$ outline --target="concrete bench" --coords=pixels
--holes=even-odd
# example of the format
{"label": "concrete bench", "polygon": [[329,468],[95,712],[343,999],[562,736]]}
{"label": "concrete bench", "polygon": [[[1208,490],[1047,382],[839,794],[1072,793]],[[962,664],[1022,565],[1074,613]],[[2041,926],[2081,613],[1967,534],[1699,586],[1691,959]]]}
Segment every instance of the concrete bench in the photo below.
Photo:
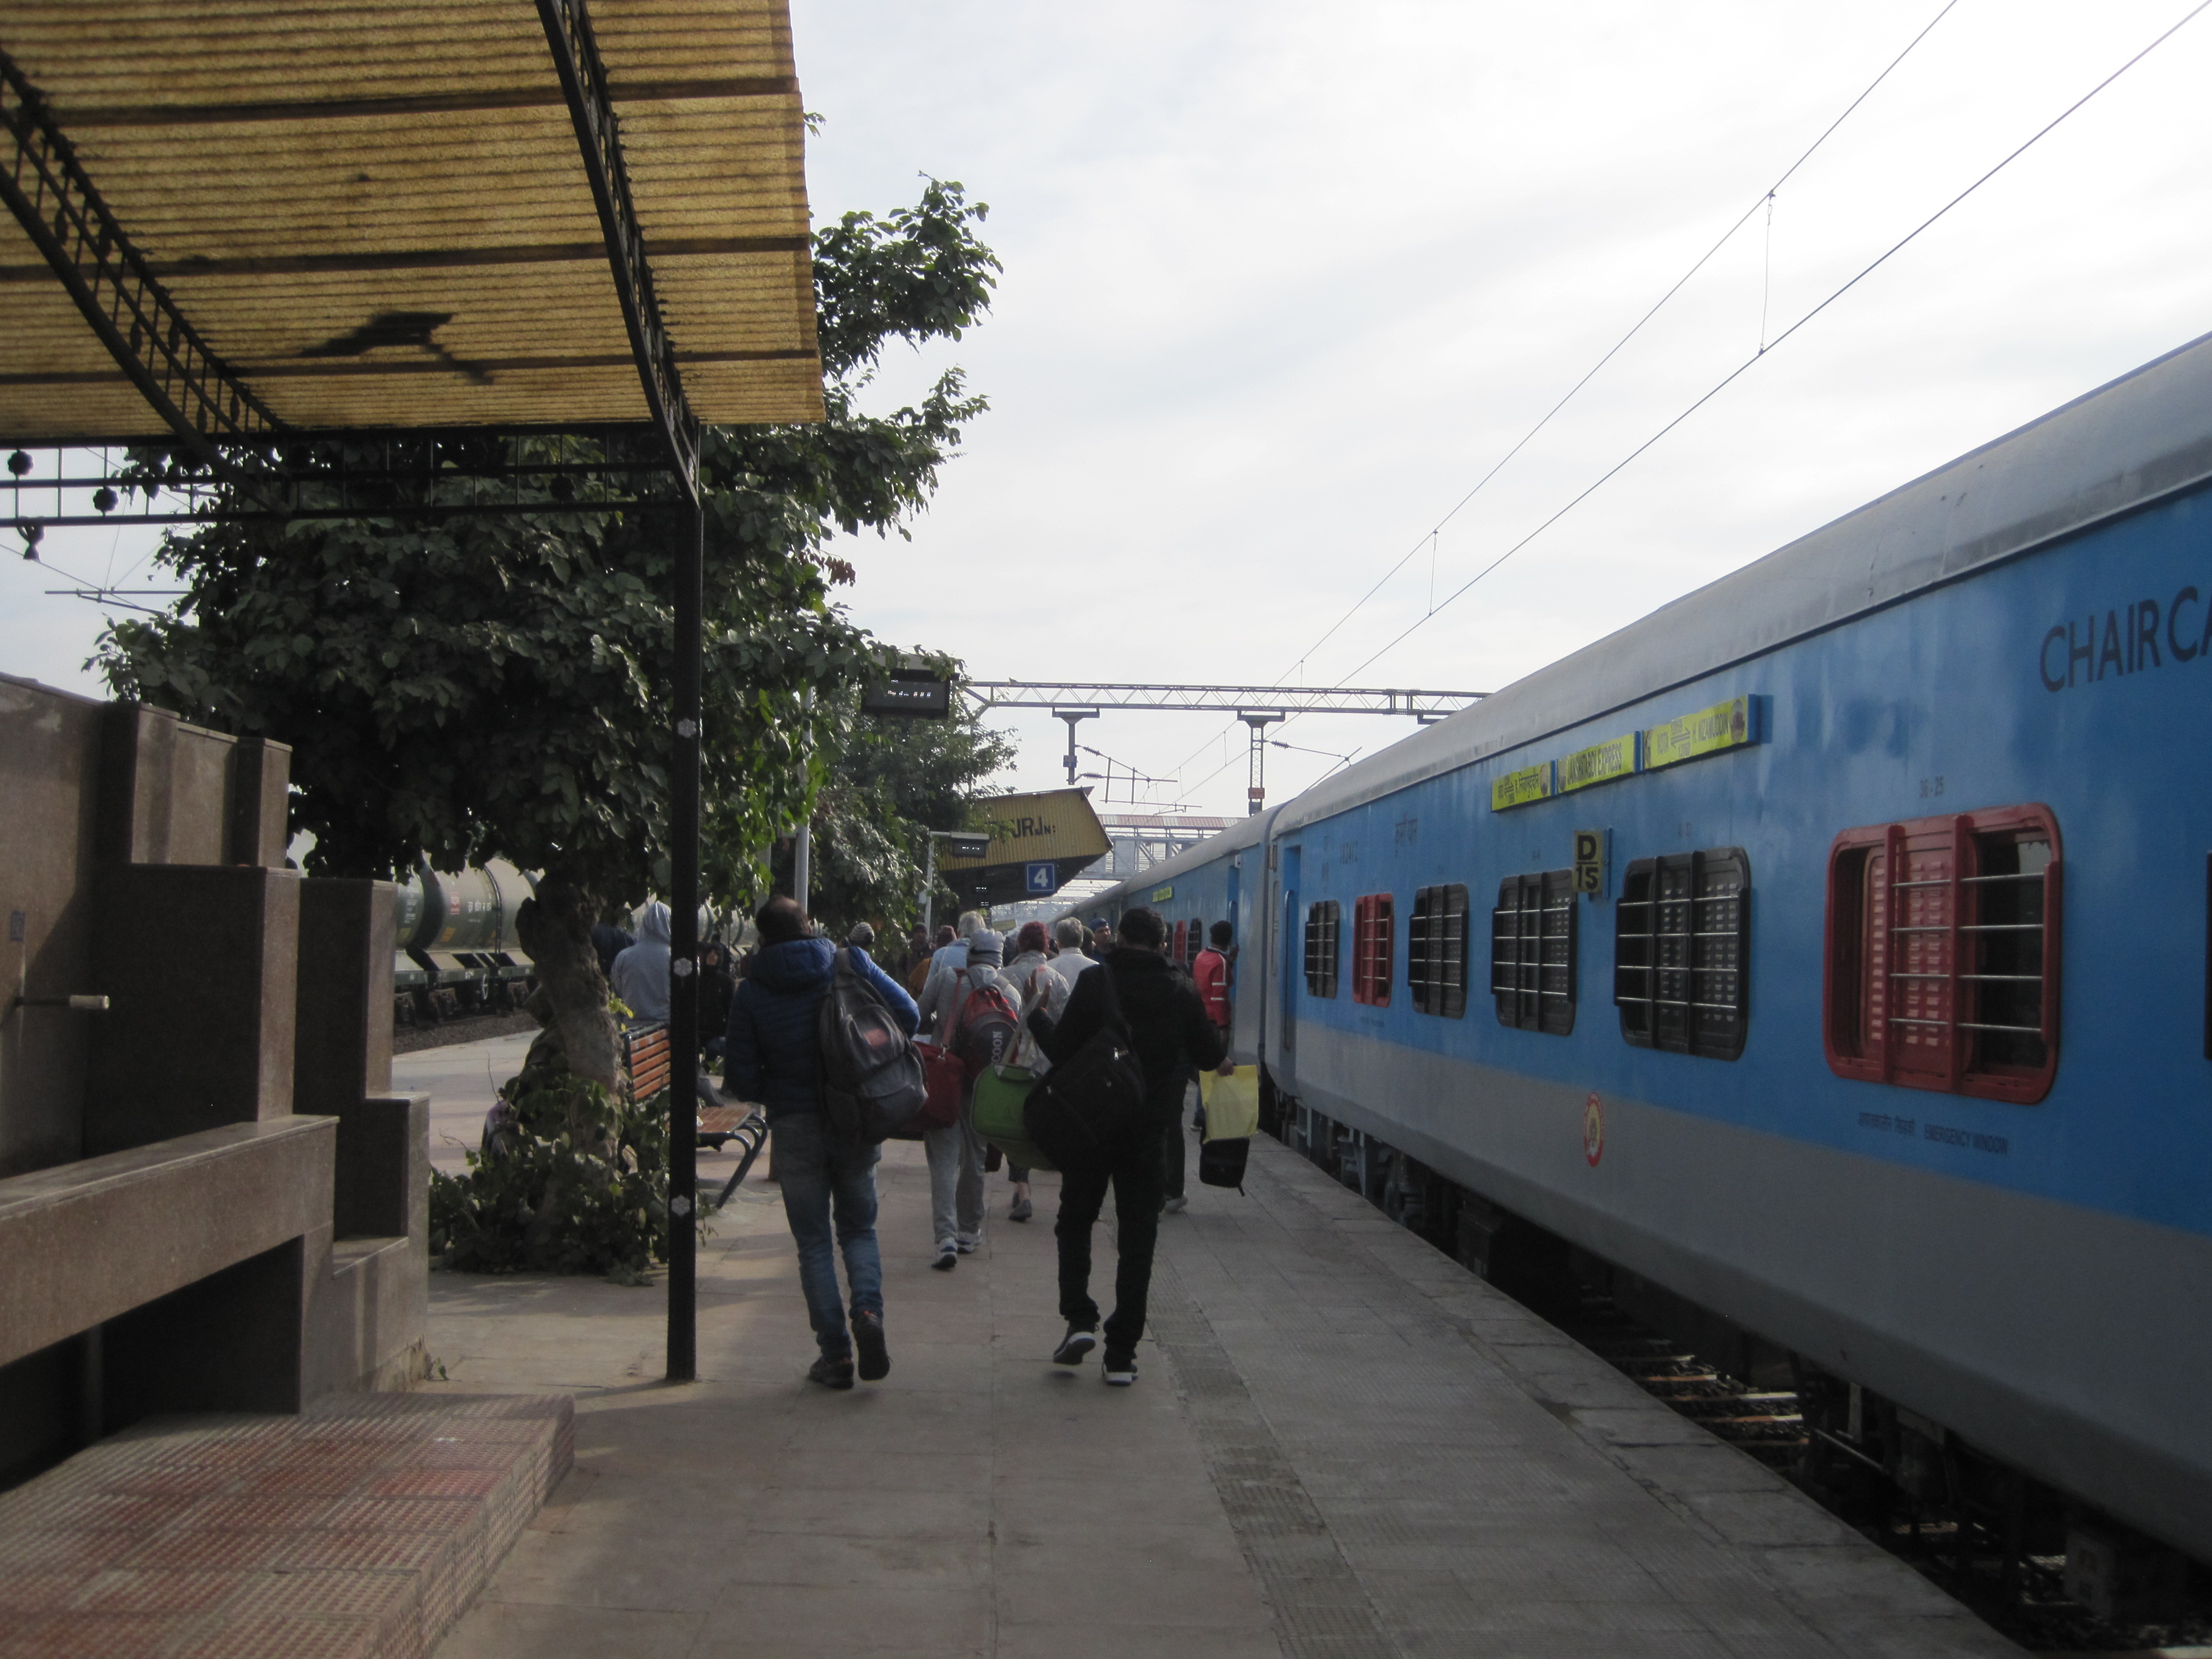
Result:
{"label": "concrete bench", "polygon": [[[424,1100],[397,1097],[368,1100],[347,1117],[289,1115],[228,1125],[1,1180],[0,1183],[0,1368],[24,1360],[59,1385],[27,1390],[16,1407],[75,1397],[76,1422],[52,1424],[51,1434],[86,1442],[156,1412],[231,1410],[292,1412],[331,1389],[404,1383],[422,1322],[425,1244],[421,1201]],[[349,1162],[357,1178],[336,1183],[345,1214],[333,1225],[334,1173]]]}
{"label": "concrete bench", "polygon": [[290,1116],[229,1125],[0,1181],[0,1260],[16,1265],[0,1279],[0,1365],[106,1322],[328,1226],[338,1124],[331,1118]]}

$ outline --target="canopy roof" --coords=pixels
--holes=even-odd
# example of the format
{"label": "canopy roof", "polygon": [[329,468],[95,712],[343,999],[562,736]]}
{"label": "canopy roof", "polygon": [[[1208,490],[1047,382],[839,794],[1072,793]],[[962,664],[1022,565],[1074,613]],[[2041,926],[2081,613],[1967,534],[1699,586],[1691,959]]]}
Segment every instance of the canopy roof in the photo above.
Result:
{"label": "canopy roof", "polygon": [[[11,0],[1,15],[0,187],[15,212],[0,216],[0,441],[42,444],[177,436],[149,384],[216,386],[213,406],[242,409],[242,428],[210,432],[197,392],[173,398],[210,438],[295,429],[566,427],[664,420],[640,365],[659,358],[680,416],[718,424],[816,420],[823,412],[810,267],[802,113],[785,0],[592,0],[571,58],[585,0]],[[592,41],[619,142],[593,155]],[[82,211],[56,184],[68,158],[106,212]],[[641,233],[641,258],[622,258],[625,220]],[[183,363],[160,350],[182,324]],[[168,320],[139,330],[149,307]]]}

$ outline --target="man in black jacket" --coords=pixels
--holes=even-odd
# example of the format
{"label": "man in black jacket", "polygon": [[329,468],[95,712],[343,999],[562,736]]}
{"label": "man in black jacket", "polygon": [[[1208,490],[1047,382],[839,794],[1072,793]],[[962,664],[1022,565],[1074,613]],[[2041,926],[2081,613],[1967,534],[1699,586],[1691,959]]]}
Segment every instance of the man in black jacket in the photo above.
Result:
{"label": "man in black jacket", "polygon": [[[1104,1381],[1124,1387],[1135,1381],[1134,1350],[1142,1333],[1163,1191],[1163,1143],[1180,1114],[1187,1066],[1215,1070],[1227,1065],[1222,1034],[1206,1014],[1193,981],[1160,953],[1167,931],[1156,912],[1140,908],[1123,915],[1119,943],[1103,957],[1147,1088],[1144,1119],[1105,1162],[1063,1173],[1056,1231],[1060,1310],[1069,1330],[1053,1358],[1056,1364],[1076,1366],[1098,1342],[1098,1309],[1089,1292],[1091,1228],[1099,1216],[1109,1182],[1115,1194],[1118,1240],[1115,1312],[1105,1321]],[[1080,975],[1057,1025],[1033,1012],[1030,1028],[1055,1066],[1071,1060],[1104,1022],[1108,1010],[1104,974]]]}

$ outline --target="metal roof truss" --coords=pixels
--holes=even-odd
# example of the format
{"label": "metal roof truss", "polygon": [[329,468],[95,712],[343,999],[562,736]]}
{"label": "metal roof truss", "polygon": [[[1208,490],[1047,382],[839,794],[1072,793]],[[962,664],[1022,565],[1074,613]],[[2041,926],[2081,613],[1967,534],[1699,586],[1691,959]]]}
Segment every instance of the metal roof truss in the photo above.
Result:
{"label": "metal roof truss", "polygon": [[621,148],[618,121],[583,0],[538,0],[538,8],[563,88],[601,223],[616,286],[646,398],[686,495],[696,498],[699,427],[684,396],[669,334],[662,320]]}
{"label": "metal roof truss", "polygon": [[137,253],[82,169],[40,94],[6,52],[0,50],[0,121],[9,144],[0,194],[118,365],[185,445],[201,459],[220,465],[217,441],[248,441],[281,429],[282,424],[209,349]]}

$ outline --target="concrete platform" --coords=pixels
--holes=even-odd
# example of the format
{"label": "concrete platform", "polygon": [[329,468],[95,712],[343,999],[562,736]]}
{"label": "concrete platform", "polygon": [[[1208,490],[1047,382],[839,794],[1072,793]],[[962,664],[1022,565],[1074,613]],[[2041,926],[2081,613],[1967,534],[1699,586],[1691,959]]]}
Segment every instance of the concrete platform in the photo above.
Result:
{"label": "concrete platform", "polygon": [[1051,1178],[1040,1180],[1037,1221],[1006,1223],[1004,1180],[993,1179],[988,1245],[948,1275],[930,1272],[926,1177],[918,1146],[891,1146],[881,1177],[891,1377],[836,1395],[800,1380],[812,1352],[779,1200],[756,1174],[702,1251],[699,1383],[661,1385],[662,1293],[591,1281],[435,1276],[430,1343],[459,1389],[553,1389],[577,1394],[577,1466],[440,1652],[441,1659],[835,1655],[1200,1656],[1991,1656],[2019,1651],[1900,1564],[1279,1146],[1260,1141],[1244,1196],[1194,1186],[1189,1211],[1166,1219],[1141,1381],[1126,1392],[1048,1364],[1055,1340]]}
{"label": "concrete platform", "polygon": [[103,1441],[40,1478],[0,1496],[0,1656],[95,1656],[110,1659],[419,1659],[459,1616],[570,1466],[574,1417],[566,1399],[356,1395],[328,1398],[301,1416],[190,1417],[151,1421]]}

